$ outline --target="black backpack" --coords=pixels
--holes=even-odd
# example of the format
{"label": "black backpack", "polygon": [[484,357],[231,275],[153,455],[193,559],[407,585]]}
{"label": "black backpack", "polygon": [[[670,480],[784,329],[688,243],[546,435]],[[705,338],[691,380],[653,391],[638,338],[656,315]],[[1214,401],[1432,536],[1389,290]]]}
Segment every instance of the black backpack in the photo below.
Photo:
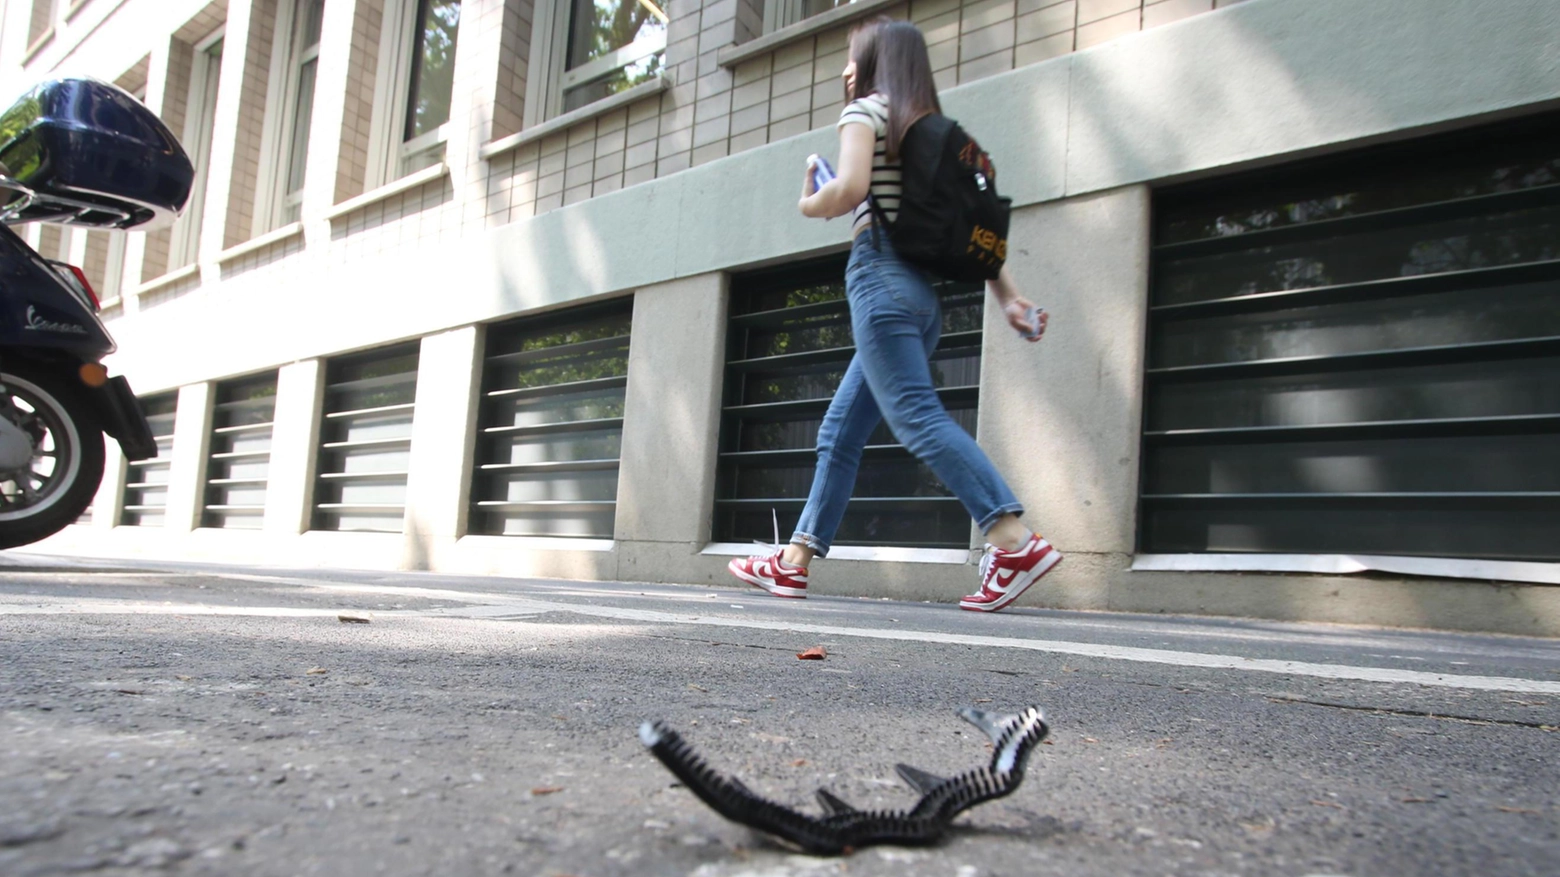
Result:
{"label": "black backpack", "polygon": [[896,220],[890,224],[875,199],[868,195],[874,218],[874,235],[879,222],[886,227],[894,249],[902,258],[948,280],[979,282],[997,278],[1006,257],[1011,201],[996,194],[996,171],[987,154],[953,119],[933,113],[915,122],[904,135],[899,154],[903,177],[903,192]]}

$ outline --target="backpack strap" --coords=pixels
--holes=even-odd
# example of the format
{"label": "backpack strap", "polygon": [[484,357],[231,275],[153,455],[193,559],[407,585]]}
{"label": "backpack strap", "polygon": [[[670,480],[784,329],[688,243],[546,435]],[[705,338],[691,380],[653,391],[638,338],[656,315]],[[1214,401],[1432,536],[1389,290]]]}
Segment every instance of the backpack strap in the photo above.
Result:
{"label": "backpack strap", "polygon": [[869,190],[867,197],[871,219],[872,240],[874,249],[881,249],[879,239],[879,229],[880,221],[882,226],[886,228],[891,225],[884,211]]}

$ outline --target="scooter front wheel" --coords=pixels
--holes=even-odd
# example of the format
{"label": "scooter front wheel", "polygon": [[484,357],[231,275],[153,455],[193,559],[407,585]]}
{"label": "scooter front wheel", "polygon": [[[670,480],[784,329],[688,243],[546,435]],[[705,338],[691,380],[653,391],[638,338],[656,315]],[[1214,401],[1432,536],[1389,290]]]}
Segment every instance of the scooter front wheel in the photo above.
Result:
{"label": "scooter front wheel", "polygon": [[81,516],[95,496],[104,471],[104,440],[100,423],[67,370],[62,374],[28,363],[8,362],[0,371],[0,415],[27,434],[32,446],[31,460],[19,467],[0,471],[0,550],[33,543],[57,532]]}

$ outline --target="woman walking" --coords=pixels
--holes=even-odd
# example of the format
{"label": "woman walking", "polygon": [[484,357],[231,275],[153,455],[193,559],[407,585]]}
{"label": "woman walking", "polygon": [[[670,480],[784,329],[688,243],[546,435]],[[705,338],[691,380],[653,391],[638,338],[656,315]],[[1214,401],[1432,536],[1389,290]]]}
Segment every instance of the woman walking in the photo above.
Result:
{"label": "woman walking", "polygon": [[[896,437],[959,498],[987,538],[979,589],[960,600],[961,609],[992,612],[1004,608],[1061,560],[1061,553],[1018,521],[1023,509],[976,441],[949,416],[933,388],[929,360],[941,334],[940,300],[922,270],[896,256],[885,233],[873,233],[873,201],[888,224],[895,221],[902,191],[898,149],[911,125],[928,114],[941,112],[923,35],[912,24],[878,18],[862,23],[851,35],[848,63],[843,72],[847,105],[839,120],[840,147],[838,177],[815,189],[812,163],[807,166],[799,208],[805,216],[824,219],[851,214],[853,240],[845,280],[856,350],[818,431],[816,468],[809,496],[790,543],[769,554],[733,560],[728,567],[735,576],[780,597],[805,598],[811,560],[826,556],[853,489],[864,445],[878,424],[885,418]],[[1006,269],[986,286],[1012,327],[1037,342],[1047,326],[1043,311],[1032,324],[1026,316],[1032,304],[1021,295]]]}

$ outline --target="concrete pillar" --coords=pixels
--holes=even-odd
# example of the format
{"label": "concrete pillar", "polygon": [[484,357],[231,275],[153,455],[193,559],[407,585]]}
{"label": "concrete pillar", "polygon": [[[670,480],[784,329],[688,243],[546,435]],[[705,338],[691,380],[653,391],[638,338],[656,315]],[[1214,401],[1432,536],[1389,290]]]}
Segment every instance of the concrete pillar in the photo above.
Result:
{"label": "concrete pillar", "polygon": [[208,381],[179,387],[172,445],[165,527],[172,533],[188,532],[199,526],[204,503],[204,483],[213,415],[214,384]]}
{"label": "concrete pillar", "polygon": [[324,361],[313,359],[281,366],[278,371],[277,389],[268,472],[264,529],[275,534],[295,535],[308,529],[311,520],[313,489],[313,460],[319,437],[324,385]]}
{"label": "concrete pillar", "polygon": [[92,525],[96,528],[108,529],[120,524],[122,520],[124,492],[127,473],[127,464],[119,444],[111,437],[105,435],[105,460],[103,476],[94,499]]}
{"label": "concrete pillar", "polygon": [[479,152],[481,146],[493,137],[493,122],[501,71],[505,62],[503,22],[506,0],[463,0],[457,44],[449,126],[445,154],[457,200],[464,205],[465,221],[480,225],[485,218],[488,169]]}
{"label": "concrete pillar", "polygon": [[727,275],[711,273],[642,289],[635,295],[614,539],[622,543],[674,543],[686,553],[695,553],[710,541],[728,305]]}
{"label": "concrete pillar", "polygon": [[469,326],[425,337],[421,340],[406,499],[405,537],[402,564],[411,569],[428,568],[435,542],[451,542],[466,532],[470,491],[470,476],[480,388],[482,340],[479,326]]}
{"label": "concrete pillar", "polygon": [[1023,294],[1052,315],[1045,338],[1038,345],[1025,342],[987,302],[978,430],[979,441],[1027,508],[1026,522],[1067,552],[1129,553],[1134,549],[1148,276],[1150,202],[1147,186],[1135,186],[1014,211],[1009,240],[1009,266]]}

